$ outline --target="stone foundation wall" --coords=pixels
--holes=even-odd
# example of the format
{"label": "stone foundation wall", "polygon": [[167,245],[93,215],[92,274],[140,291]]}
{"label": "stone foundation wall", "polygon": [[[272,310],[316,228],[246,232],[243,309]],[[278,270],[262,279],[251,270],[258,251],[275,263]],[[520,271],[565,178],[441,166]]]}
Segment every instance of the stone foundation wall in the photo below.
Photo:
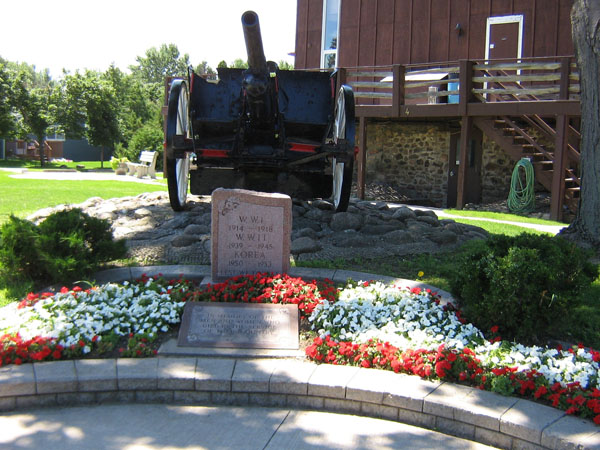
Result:
{"label": "stone foundation wall", "polygon": [[[435,206],[446,206],[448,175],[448,162],[451,133],[459,132],[456,128],[451,129],[448,123],[411,123],[395,121],[368,122],[367,135],[367,155],[366,178],[367,183],[387,183],[398,187],[404,194],[412,199],[427,200]],[[484,136],[482,147],[482,202],[489,202],[507,197],[510,187],[510,182],[514,161],[492,141]]]}
{"label": "stone foundation wall", "polygon": [[397,186],[409,197],[416,199],[427,199],[437,205],[445,204],[447,192],[446,186],[448,177],[448,154],[450,143],[450,129],[444,124],[407,123],[403,122],[377,122],[368,124],[367,133],[367,167],[366,177],[367,183],[374,182],[384,182]]}
{"label": "stone foundation wall", "polygon": [[512,173],[515,163],[508,154],[501,149],[494,141],[490,139],[484,133],[482,145],[482,169],[481,171],[482,203],[490,203],[502,199],[507,199],[509,192]]}

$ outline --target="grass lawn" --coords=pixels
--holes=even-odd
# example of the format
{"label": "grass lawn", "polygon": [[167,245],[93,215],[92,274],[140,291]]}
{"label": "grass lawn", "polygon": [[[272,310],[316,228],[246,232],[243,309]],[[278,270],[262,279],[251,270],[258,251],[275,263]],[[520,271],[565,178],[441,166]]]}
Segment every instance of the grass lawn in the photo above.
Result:
{"label": "grass lawn", "polygon": [[0,223],[5,222],[11,213],[19,217],[24,217],[40,209],[61,204],[75,204],[80,203],[91,197],[101,197],[105,199],[117,197],[132,196],[151,191],[163,191],[167,189],[165,183],[162,186],[131,182],[95,181],[74,181],[17,179],[10,177],[10,172],[0,171],[0,190],[2,194],[0,198]]}
{"label": "grass lawn", "polygon": [[481,218],[524,223],[559,226],[566,226],[565,223],[542,219],[506,213],[502,213],[483,211],[460,210],[452,209],[447,209],[443,212],[457,216]]}

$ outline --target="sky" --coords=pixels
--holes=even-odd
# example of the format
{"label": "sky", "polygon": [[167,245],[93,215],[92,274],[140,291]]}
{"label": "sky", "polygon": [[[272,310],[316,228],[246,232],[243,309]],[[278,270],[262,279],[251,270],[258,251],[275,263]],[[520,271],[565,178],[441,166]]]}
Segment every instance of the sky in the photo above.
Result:
{"label": "sky", "polygon": [[258,14],[266,59],[278,62],[282,59],[293,64],[294,58],[287,54],[295,52],[296,0],[62,0],[0,0],[0,57],[13,62],[25,62],[36,66],[37,71],[48,68],[53,79],[60,78],[64,68],[72,73],[86,69],[105,71],[112,63],[123,70],[136,63],[136,56],[143,56],[149,48],[173,43],[177,46],[181,55],[187,53],[193,66],[205,60],[214,68],[223,59],[229,64],[238,58],[247,59],[240,17],[245,10],[253,10]]}

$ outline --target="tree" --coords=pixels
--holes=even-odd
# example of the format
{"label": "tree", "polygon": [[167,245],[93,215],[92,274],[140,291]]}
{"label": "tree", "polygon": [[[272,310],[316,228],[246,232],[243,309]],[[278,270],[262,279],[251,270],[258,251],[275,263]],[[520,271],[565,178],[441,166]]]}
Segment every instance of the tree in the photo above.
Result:
{"label": "tree", "polygon": [[149,84],[153,87],[154,96],[153,101],[162,101],[162,96],[165,78],[166,76],[181,77],[186,77],[188,68],[190,64],[188,53],[181,56],[176,45],[172,44],[162,44],[159,49],[153,47],[147,50],[144,57],[136,57],[137,64],[129,67],[133,75],[144,83]]}
{"label": "tree", "polygon": [[243,69],[247,69],[248,67],[248,63],[242,59],[240,58],[236,58],[229,66],[229,67],[234,68]]}
{"label": "tree", "polygon": [[581,189],[579,205],[576,218],[563,234],[568,238],[585,245],[600,249],[600,86],[598,82],[598,75],[600,71],[600,0],[575,0],[571,13],[572,33],[577,61],[580,72],[581,100],[581,143],[580,147]]}
{"label": "tree", "polygon": [[101,76],[98,72],[86,71],[84,75],[77,72],[73,75],[67,75],[63,82],[62,112],[61,121],[70,134],[78,137],[82,136],[86,137],[89,143],[102,148],[101,159],[101,166],[103,166],[105,147],[113,147],[120,137],[120,132],[117,112],[119,107],[114,89],[109,80]]}
{"label": "tree", "polygon": [[12,137],[16,132],[16,120],[13,111],[13,107],[11,99],[11,94],[12,90],[11,83],[12,82],[8,66],[6,61],[0,58],[0,137]]}
{"label": "tree", "polygon": [[57,108],[56,84],[52,82],[48,70],[41,72],[36,72],[35,67],[24,64],[15,65],[11,94],[11,101],[20,119],[20,123],[23,133],[35,135],[38,141],[41,167],[45,165],[45,137],[49,127],[55,124],[55,120]]}
{"label": "tree", "polygon": [[216,79],[216,72],[208,65],[207,61],[203,61],[195,67],[194,70],[195,73],[201,75],[206,75],[206,78],[212,79]]}
{"label": "tree", "polygon": [[279,71],[280,70],[293,70],[294,68],[294,66],[286,61],[282,60],[280,60],[278,64]]}
{"label": "tree", "polygon": [[118,68],[111,66],[102,74],[102,78],[108,81],[114,90],[118,107],[117,110],[117,118],[119,125],[121,142],[126,146],[137,131],[147,123],[151,121],[156,124],[159,130],[163,129],[157,118],[160,114],[162,104],[154,100],[155,94],[151,85],[144,83],[139,79],[133,75],[124,73]]}

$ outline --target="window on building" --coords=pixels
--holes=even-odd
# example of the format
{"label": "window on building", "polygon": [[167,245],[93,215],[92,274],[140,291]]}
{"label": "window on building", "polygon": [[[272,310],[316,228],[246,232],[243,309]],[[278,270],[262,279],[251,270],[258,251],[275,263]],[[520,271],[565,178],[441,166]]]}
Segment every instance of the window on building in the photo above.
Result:
{"label": "window on building", "polygon": [[323,22],[321,66],[323,68],[335,68],[337,65],[337,54],[339,30],[340,0],[323,0]]}

